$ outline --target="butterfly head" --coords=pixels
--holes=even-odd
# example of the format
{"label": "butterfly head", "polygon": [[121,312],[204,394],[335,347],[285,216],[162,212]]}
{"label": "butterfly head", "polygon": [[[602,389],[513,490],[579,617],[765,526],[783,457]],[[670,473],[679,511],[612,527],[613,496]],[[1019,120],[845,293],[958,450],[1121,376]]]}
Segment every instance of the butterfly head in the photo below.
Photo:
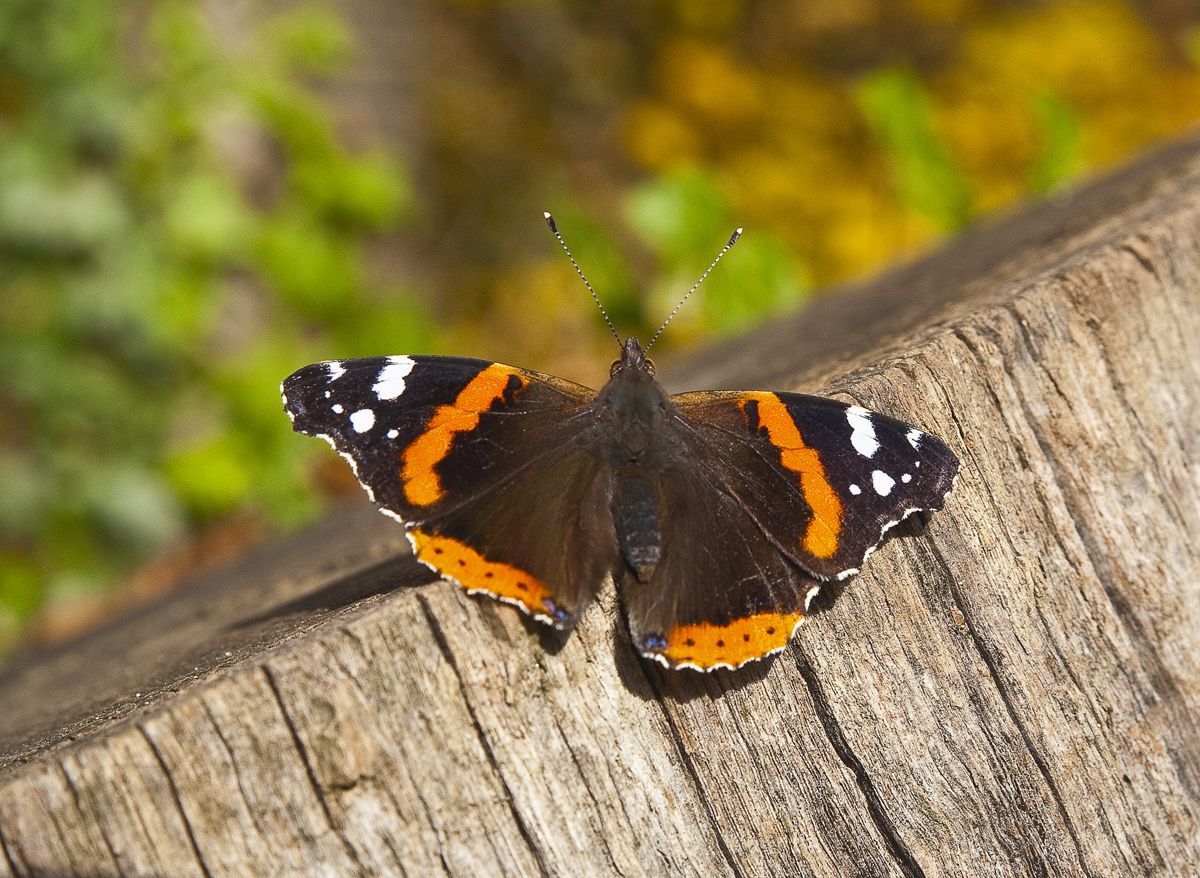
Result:
{"label": "butterfly head", "polygon": [[630,336],[622,345],[622,354],[620,358],[613,361],[610,367],[610,379],[617,377],[618,373],[625,372],[625,379],[629,380],[635,376],[646,375],[652,380],[655,373],[655,367],[653,361],[646,357],[637,337]]}

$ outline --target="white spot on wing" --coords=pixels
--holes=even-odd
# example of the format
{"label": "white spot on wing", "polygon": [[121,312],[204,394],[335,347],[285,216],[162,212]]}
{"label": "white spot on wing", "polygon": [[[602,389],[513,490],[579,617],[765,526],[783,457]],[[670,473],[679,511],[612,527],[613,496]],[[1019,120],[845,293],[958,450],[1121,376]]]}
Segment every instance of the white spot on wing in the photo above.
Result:
{"label": "white spot on wing", "polygon": [[871,420],[870,412],[858,406],[851,406],[847,409],[846,416],[847,420],[852,429],[851,442],[855,449],[861,456],[869,458],[873,456],[880,446],[875,434],[874,424]]}
{"label": "white spot on wing", "polygon": [[924,434],[920,430],[913,428],[908,431],[906,437],[910,444],[914,449],[918,449],[919,442],[923,438]]}
{"label": "white spot on wing", "polygon": [[329,374],[328,380],[331,381],[335,380],[341,377],[346,371],[342,364],[337,361],[332,361],[326,364]]}
{"label": "white spot on wing", "polygon": [[906,484],[912,481],[912,474],[904,473],[901,478],[901,481]]}
{"label": "white spot on wing", "polygon": [[367,432],[374,426],[375,420],[375,413],[370,409],[362,409],[355,412],[350,415],[350,421],[353,428],[356,432],[361,433]]}
{"label": "white spot on wing", "polygon": [[[861,567],[881,543],[884,535],[892,528],[913,514],[933,507],[913,507],[904,509],[896,519],[885,523],[881,529],[879,541],[866,549],[859,567],[851,568],[836,574],[836,579],[840,581],[860,572]],[[960,473],[956,472],[950,487],[942,497],[943,502],[953,491]]]}
{"label": "white spot on wing", "polygon": [[406,356],[388,357],[388,363],[380,371],[372,388],[378,399],[383,400],[395,399],[402,395],[406,388],[405,380],[415,366],[415,361]]}
{"label": "white spot on wing", "polygon": [[856,484],[850,484],[848,488],[851,494],[856,496],[861,494],[861,488]]}
{"label": "white spot on wing", "polygon": [[887,474],[879,470],[875,470],[872,474],[872,484],[875,491],[878,495],[885,497],[889,495],[896,482]]}
{"label": "white spot on wing", "polygon": [[334,413],[339,414],[343,413],[344,409],[341,404],[335,404],[330,408]]}
{"label": "white spot on wing", "polygon": [[390,439],[394,439],[398,437],[398,431],[395,429],[390,429],[387,433],[387,437]]}

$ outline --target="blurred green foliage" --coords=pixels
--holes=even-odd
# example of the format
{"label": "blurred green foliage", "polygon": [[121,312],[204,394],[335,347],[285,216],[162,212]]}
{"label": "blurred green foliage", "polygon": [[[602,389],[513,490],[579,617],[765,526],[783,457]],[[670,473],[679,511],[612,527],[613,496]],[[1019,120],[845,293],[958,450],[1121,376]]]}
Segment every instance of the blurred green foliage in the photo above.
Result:
{"label": "blurred green foliage", "polygon": [[[194,4],[164,1],[133,5],[112,0],[8,0],[0,6],[0,492],[0,647],[7,643],[44,600],[100,588],[152,551],[199,526],[248,507],[280,524],[309,518],[317,505],[302,476],[304,447],[291,443],[276,391],[282,375],[335,345],[344,352],[377,351],[383,336],[413,350],[430,344],[429,319],[403,291],[373,289],[363,269],[366,236],[394,226],[409,209],[412,194],[403,168],[383,152],[352,156],[336,142],[328,113],[305,82],[336,67],[347,55],[348,37],[338,19],[322,8],[300,8],[243,35],[239,46],[222,45]],[[258,150],[268,170],[247,174],[235,158]]]}
{"label": "blurred green foliage", "polygon": [[678,11],[676,27],[666,27],[652,50],[650,88],[623,113],[627,152],[642,169],[658,176],[701,166],[747,228],[771,230],[819,287],[860,274],[900,255],[911,254],[989,211],[1045,191],[1077,175],[1113,164],[1148,143],[1186,128],[1200,115],[1200,77],[1181,51],[1189,33],[1177,7],[1159,11],[1176,29],[1156,31],[1129,4],[1112,0],[1010,4],[977,0],[864,0],[851,4],[822,0],[806,4],[729,0],[720,16],[699,26]]}
{"label": "blurred green foliage", "polygon": [[892,68],[877,71],[864,78],[858,90],[859,103],[868,124],[889,158],[897,199],[903,207],[923,216],[941,232],[954,232],[963,227],[969,218],[970,195],[966,181],[934,128],[930,103],[925,87],[916,73],[908,69]]}
{"label": "blurred green foliage", "polygon": [[[646,297],[653,305],[651,320],[668,314],[717,254],[717,247],[730,235],[735,225],[733,207],[709,175],[698,169],[688,168],[665,175],[635,188],[625,200],[625,220],[653,250],[658,258],[661,279]],[[722,258],[693,296],[701,301],[679,311],[671,323],[674,336],[701,333],[733,333],[748,328],[766,317],[797,305],[807,289],[807,280],[792,253],[767,230],[761,230],[741,241]],[[643,335],[654,328],[642,320]]]}
{"label": "blurred green foliage", "polygon": [[[322,89],[352,62],[356,42],[331,6],[302,6],[279,16],[235,20],[250,4],[155,0],[1,0],[0,34],[0,654],[44,603],[101,588],[167,545],[239,515],[287,526],[317,514],[327,449],[291,434],[276,391],[281,378],[306,361],[357,355],[446,349],[584,377],[602,373],[613,347],[570,266],[533,225],[548,206],[620,329],[648,338],[739,225],[748,230],[677,317],[660,345],[706,334],[737,332],[825,287],[924,249],[989,211],[1048,191],[1190,125],[1200,114],[1200,29],[1118,0],[1010,4],[985,0],[724,0],[717,4],[653,0],[636,8],[617,2],[443,0],[413,19],[409,54],[381,60],[425,81],[426,100],[406,102],[420,136],[402,145],[420,169],[422,215],[398,261],[423,279],[419,297],[368,260],[368,249],[411,215],[417,200],[404,166],[385,150],[351,151],[341,144]],[[211,18],[218,6],[227,20],[218,35]]]}

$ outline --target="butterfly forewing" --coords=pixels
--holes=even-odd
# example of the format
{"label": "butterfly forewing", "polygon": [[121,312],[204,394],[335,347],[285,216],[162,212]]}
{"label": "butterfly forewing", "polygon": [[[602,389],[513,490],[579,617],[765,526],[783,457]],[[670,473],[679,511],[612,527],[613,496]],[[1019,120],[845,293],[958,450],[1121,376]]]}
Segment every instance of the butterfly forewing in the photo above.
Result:
{"label": "butterfly forewing", "polygon": [[819,579],[842,577],[856,572],[887,529],[914,511],[941,508],[959,466],[956,458],[939,439],[908,424],[835,400],[790,393],[728,393],[688,393],[673,398],[690,440],[689,453],[711,473],[711,477],[750,512],[767,538],[792,560]]}
{"label": "butterfly forewing", "polygon": [[[360,482],[370,491],[375,502],[407,522],[425,520],[484,491],[546,450],[525,440],[528,431],[548,428],[566,430],[572,415],[587,405],[595,392],[566,381],[481,360],[450,357],[369,357],[306,365],[284,381],[281,390],[296,431],[324,438],[350,461]],[[518,430],[503,426],[514,415],[525,415]],[[503,442],[496,438],[508,429]]]}

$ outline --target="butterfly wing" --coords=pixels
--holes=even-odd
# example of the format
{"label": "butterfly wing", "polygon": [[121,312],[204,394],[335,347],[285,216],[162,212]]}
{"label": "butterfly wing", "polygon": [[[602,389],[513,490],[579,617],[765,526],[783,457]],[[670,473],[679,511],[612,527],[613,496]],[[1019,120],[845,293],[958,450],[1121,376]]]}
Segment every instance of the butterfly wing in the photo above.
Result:
{"label": "butterfly wing", "polygon": [[634,644],[646,656],[672,668],[685,667],[707,670],[719,667],[733,668],[782,649],[802,620],[807,598],[819,584],[768,541],[751,513],[721,485],[717,475],[707,467],[675,467],[661,475],[659,491],[671,501],[662,522],[661,556],[649,581],[641,582],[628,568],[618,583]]}
{"label": "butterfly wing", "polygon": [[[557,378],[484,361],[449,357],[373,357],[307,365],[283,381],[281,392],[296,431],[325,438],[351,465],[358,479],[383,511],[404,524],[419,560],[473,592],[483,592],[516,605],[558,628],[570,625],[595,592],[613,557],[604,553],[614,544],[600,460],[590,450],[594,444],[593,390]],[[579,552],[585,563],[568,565],[569,552]]]}
{"label": "butterfly wing", "polygon": [[888,528],[916,510],[940,509],[958,471],[958,460],[940,439],[902,422],[836,401],[792,393],[686,393],[671,399],[678,412],[674,422],[687,464],[677,472],[665,472],[660,490],[672,506],[663,523],[663,556],[649,583],[624,582],[635,641],[645,654],[671,666],[732,667],[782,648],[802,618],[806,605],[822,581],[855,574]]}
{"label": "butterfly wing", "polygon": [[941,509],[960,467],[956,456],[939,438],[901,421],[835,400],[790,393],[690,393],[673,398],[699,455],[707,448],[720,448],[719,457],[710,464],[715,479],[754,513],[762,531],[791,559],[818,579],[844,578],[858,571],[867,555],[879,544],[885,531],[915,511]]}

